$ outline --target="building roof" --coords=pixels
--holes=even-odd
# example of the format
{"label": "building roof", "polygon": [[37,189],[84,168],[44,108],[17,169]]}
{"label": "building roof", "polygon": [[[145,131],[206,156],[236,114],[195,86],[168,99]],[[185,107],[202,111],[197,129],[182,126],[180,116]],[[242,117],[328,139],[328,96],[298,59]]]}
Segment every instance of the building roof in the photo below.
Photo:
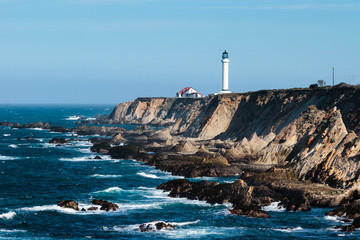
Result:
{"label": "building roof", "polygon": [[[193,87],[187,87],[183,88],[180,92],[179,90],[178,94],[182,94],[192,88]],[[200,92],[193,88],[196,92],[202,95],[201,92]]]}

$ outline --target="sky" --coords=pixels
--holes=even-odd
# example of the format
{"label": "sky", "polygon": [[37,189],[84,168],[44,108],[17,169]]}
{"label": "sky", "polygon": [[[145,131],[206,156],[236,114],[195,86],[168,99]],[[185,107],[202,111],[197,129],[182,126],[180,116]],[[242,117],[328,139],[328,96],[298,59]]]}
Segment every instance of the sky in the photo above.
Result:
{"label": "sky", "polygon": [[332,67],[335,66],[335,83],[340,83],[342,74],[344,82],[353,81],[360,85],[360,2],[355,0],[187,0],[0,0],[0,103],[62,103],[97,104],[108,103],[112,104],[133,100],[138,97],[172,97],[184,87],[193,87],[204,94],[215,93],[221,91],[221,55],[224,50],[229,51],[229,90],[233,92],[243,92],[270,89],[306,87],[320,79],[332,84]]}

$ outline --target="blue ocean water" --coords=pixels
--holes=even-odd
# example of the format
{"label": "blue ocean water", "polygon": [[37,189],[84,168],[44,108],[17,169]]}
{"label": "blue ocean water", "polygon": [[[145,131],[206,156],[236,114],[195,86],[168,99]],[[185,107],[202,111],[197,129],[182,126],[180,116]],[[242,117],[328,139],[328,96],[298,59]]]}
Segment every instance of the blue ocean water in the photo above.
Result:
{"label": "blue ocean water", "polygon": [[[271,218],[266,220],[230,215],[227,209],[230,205],[211,205],[204,202],[189,200],[180,198],[176,199],[167,197],[168,194],[154,188],[160,184],[172,179],[180,178],[160,171],[135,160],[122,160],[112,159],[107,156],[102,156],[102,160],[93,159],[95,155],[89,149],[91,145],[87,140],[88,136],[73,137],[71,133],[53,133],[45,130],[33,129],[13,129],[6,127],[0,127],[0,239],[151,239],[355,239],[360,239],[360,231],[345,233],[333,229],[333,226],[343,224],[336,218],[323,216],[329,209],[314,208],[309,212],[286,212],[273,206],[267,208]],[[0,105],[0,121],[29,122],[43,121],[66,127],[74,127],[78,114],[87,118],[100,114],[109,114],[114,106],[100,105],[96,106],[74,105]],[[59,200],[73,199],[86,209],[91,206],[92,198],[99,198],[117,203],[120,207],[118,211],[112,212],[97,211],[77,212],[73,210],[60,208],[56,205]],[[176,226],[175,230],[140,233],[138,226],[154,219],[170,222]],[[74,138],[71,144],[58,147],[47,142],[54,137]],[[224,182],[236,180],[237,176],[232,178],[205,178],[191,179],[198,181],[202,179]],[[17,139],[32,136],[34,140],[19,140]],[[123,126],[130,129],[135,126]]]}

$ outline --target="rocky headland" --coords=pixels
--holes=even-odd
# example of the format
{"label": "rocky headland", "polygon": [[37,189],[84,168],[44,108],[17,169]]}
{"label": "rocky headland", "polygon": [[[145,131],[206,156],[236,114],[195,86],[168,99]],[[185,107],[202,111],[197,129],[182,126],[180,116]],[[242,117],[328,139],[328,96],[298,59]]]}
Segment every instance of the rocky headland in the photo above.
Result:
{"label": "rocky headland", "polygon": [[[80,135],[102,135],[108,138],[91,138],[93,152],[110,155],[114,158],[122,159],[130,158],[142,161],[161,170],[190,178],[205,176],[214,177],[239,175],[239,180],[232,183],[221,184],[207,181],[192,182],[185,179],[169,181],[157,187],[170,192],[168,196],[202,200],[211,203],[231,202],[234,208],[229,211],[234,214],[265,218],[270,216],[261,208],[277,201],[288,211],[309,211],[313,207],[321,207],[342,208],[332,214],[338,216],[343,216],[348,210],[355,211],[351,204],[357,204],[360,172],[360,111],[358,106],[360,102],[360,91],[358,87],[341,84],[333,87],[310,89],[267,90],[240,94],[225,94],[202,98],[139,98],[134,101],[118,104],[109,116],[102,116],[82,124],[90,124],[68,129],[45,123],[43,128],[50,131],[69,132]],[[115,126],[95,126],[103,123],[110,124],[136,124],[141,125],[131,131]],[[14,127],[41,127],[39,123],[33,124],[0,123],[0,125]],[[344,227],[343,230],[351,230],[353,227]]]}

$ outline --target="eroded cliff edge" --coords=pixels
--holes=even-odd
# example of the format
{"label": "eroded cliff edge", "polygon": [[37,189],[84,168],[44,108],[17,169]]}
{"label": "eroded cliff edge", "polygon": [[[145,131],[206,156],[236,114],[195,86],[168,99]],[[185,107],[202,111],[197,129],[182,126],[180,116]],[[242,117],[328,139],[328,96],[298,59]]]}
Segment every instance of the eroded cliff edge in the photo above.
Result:
{"label": "eroded cliff edge", "polygon": [[197,99],[185,98],[139,98],[132,102],[121,103],[115,107],[108,120],[111,123],[138,124],[148,124],[166,127],[155,133],[139,136],[138,140],[146,139],[162,146],[175,147],[183,146],[181,152],[190,154],[199,151],[214,151],[224,157],[231,163],[241,163],[262,166],[269,166],[276,165],[290,168],[299,180],[310,180],[317,183],[324,183],[337,188],[347,188],[357,187],[359,179],[360,141],[359,137],[360,131],[360,112],[359,108],[360,98],[360,90],[356,87],[343,84],[331,88],[309,89],[271,90],[240,94],[227,94]]}

